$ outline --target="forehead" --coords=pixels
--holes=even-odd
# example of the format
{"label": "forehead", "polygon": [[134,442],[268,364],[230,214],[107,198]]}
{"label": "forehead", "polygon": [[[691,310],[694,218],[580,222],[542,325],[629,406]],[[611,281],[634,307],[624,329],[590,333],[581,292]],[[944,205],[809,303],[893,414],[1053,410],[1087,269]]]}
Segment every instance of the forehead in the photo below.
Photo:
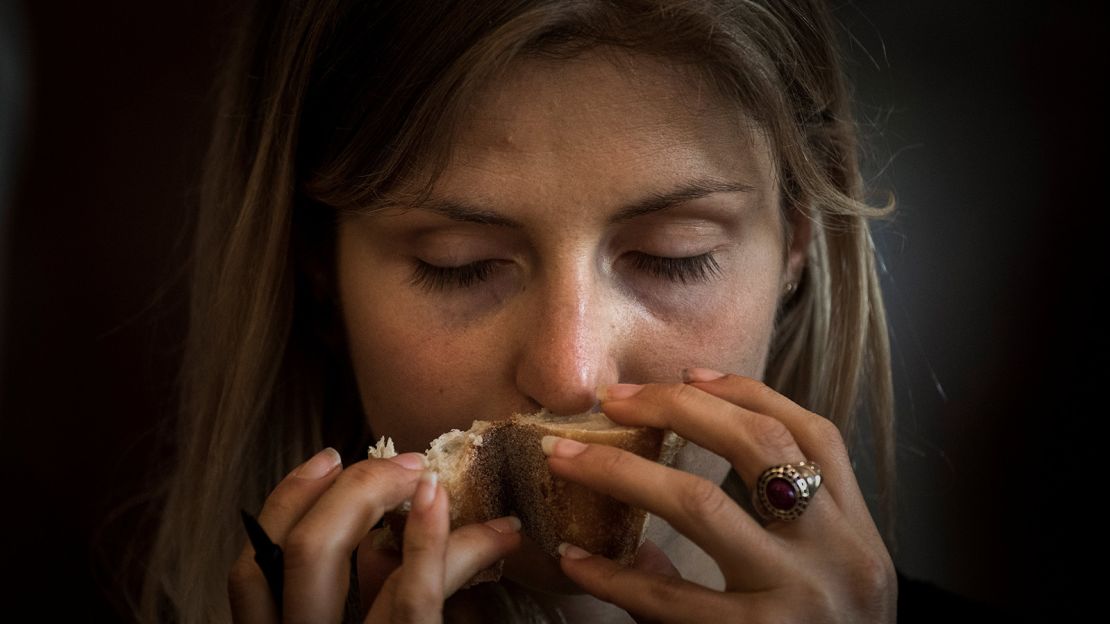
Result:
{"label": "forehead", "polygon": [[735,105],[727,101],[692,72],[645,56],[592,52],[570,59],[519,58],[505,73],[487,82],[473,99],[458,127],[449,167],[437,187],[465,185],[467,179],[496,177],[506,184],[522,181],[566,190],[592,184],[600,192],[607,188],[620,195],[622,186],[642,187],[645,177],[660,185],[706,174],[761,186],[769,183],[770,161],[765,144]]}

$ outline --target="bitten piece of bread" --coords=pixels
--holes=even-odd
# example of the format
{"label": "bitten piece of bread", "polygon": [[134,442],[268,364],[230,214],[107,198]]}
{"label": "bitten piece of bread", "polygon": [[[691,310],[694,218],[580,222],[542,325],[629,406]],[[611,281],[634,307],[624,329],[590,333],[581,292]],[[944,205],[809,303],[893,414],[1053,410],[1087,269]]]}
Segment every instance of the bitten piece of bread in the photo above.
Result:
{"label": "bitten piece of bread", "polygon": [[[540,412],[497,421],[475,421],[468,431],[453,430],[434,440],[426,454],[428,468],[437,472],[450,500],[451,529],[511,514],[521,518],[523,531],[546,552],[555,557],[560,543],[567,542],[628,565],[644,538],[648,514],[588,488],[554,477],[549,471],[540,440],[548,434],[589,443],[616,447],[670,466],[685,441],[674,433],[648,428],[617,425],[600,412],[562,417]],[[384,438],[370,449],[370,457],[388,458],[395,455],[391,442]],[[406,508],[386,518],[388,526],[399,536]],[[498,574],[484,573],[471,582],[498,579]]]}

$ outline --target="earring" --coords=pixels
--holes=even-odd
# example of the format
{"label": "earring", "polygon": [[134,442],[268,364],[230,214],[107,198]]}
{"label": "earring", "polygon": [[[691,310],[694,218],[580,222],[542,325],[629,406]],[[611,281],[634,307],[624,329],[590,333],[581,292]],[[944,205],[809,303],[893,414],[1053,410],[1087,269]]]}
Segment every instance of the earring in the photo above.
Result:
{"label": "earring", "polygon": [[797,288],[797,282],[792,281],[785,283],[784,292],[784,296],[788,298],[794,293]]}

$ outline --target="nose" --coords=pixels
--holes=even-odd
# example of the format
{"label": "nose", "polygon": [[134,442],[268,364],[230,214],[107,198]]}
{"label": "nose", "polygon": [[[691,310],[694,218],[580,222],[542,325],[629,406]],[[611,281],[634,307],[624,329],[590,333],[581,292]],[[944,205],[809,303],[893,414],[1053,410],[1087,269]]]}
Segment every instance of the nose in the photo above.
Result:
{"label": "nose", "polygon": [[528,313],[524,315],[518,328],[520,350],[516,370],[517,389],[533,402],[555,414],[568,415],[589,411],[596,403],[597,385],[617,382],[619,376],[616,349],[619,339],[614,321],[616,311],[599,284],[595,273],[590,267],[580,266],[574,270],[566,270],[551,276],[538,288],[532,288],[527,304]]}

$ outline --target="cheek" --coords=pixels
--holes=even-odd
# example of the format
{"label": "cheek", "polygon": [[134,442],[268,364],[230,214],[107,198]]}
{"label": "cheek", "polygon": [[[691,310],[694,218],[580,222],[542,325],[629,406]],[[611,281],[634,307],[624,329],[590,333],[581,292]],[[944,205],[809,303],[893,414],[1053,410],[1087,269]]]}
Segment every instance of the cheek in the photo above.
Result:
{"label": "cheek", "polygon": [[695,366],[710,368],[760,379],[763,375],[773,327],[773,313],[760,306],[744,306],[739,305],[715,310],[706,310],[694,327],[670,328],[658,342],[656,347],[649,350],[656,367],[663,365],[668,366],[670,374],[663,378],[672,378],[683,368]]}
{"label": "cheek", "polygon": [[420,307],[412,305],[403,280],[393,279],[374,256],[344,237],[341,231],[338,261],[338,284],[352,367],[368,423],[375,436],[387,435],[393,438],[399,451],[423,451],[431,439],[452,428],[467,428],[473,418],[466,409],[463,390],[475,381],[466,377],[475,367],[463,364],[482,348],[466,333],[439,330],[420,316]]}
{"label": "cheek", "polygon": [[468,391],[482,380],[471,378],[478,368],[472,363],[482,361],[480,345],[457,336],[429,331],[393,306],[351,301],[344,306],[352,364],[368,422],[375,436],[386,435],[392,436],[400,451],[424,450],[431,439],[452,428],[467,429],[475,416],[469,406]]}
{"label": "cheek", "polygon": [[773,333],[777,301],[777,265],[770,264],[765,271],[735,273],[705,296],[693,298],[664,317],[646,316],[630,334],[630,351],[626,353],[623,377],[639,380],[675,380],[682,368],[695,366],[705,367],[762,379]]}

